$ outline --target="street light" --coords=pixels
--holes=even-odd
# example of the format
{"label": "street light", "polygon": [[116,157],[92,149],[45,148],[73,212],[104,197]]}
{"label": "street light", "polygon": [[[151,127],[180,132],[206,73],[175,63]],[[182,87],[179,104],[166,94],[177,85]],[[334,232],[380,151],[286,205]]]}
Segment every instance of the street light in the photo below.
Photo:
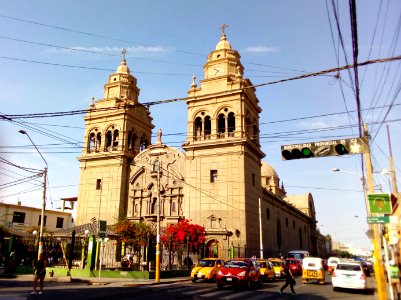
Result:
{"label": "street light", "polygon": [[45,214],[46,200],[46,187],[47,173],[48,165],[46,161],[41,153],[27,132],[23,130],[19,130],[19,133],[26,135],[41,157],[42,158],[46,165],[42,173],[43,175],[43,189],[42,202],[42,206],[40,224],[39,240],[38,259],[39,259],[41,254],[43,253],[43,231]]}

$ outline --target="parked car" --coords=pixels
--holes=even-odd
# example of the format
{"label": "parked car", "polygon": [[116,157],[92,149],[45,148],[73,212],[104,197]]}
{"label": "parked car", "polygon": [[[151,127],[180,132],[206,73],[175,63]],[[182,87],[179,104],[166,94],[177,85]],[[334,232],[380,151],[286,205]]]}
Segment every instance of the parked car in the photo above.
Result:
{"label": "parked car", "polygon": [[339,288],[357,289],[366,290],[367,286],[366,276],[363,270],[362,264],[359,262],[341,262],[337,264],[336,268],[332,274],[332,280],[333,290],[337,290]]}
{"label": "parked car", "polygon": [[269,258],[268,260],[272,263],[275,273],[275,277],[278,278],[282,278],[285,276],[284,271],[284,261],[278,258]]}
{"label": "parked car", "polygon": [[327,264],[327,272],[328,270],[329,274],[333,274],[332,273],[334,270],[336,266],[340,261],[340,258],[336,257],[329,257]]}
{"label": "parked car", "polygon": [[264,280],[264,281],[275,280],[275,273],[274,268],[272,264],[269,260],[263,259],[259,259],[261,260],[257,260],[260,270],[260,272]]}
{"label": "parked car", "polygon": [[249,288],[253,286],[263,287],[263,279],[258,266],[257,267],[256,261],[246,258],[238,258],[236,259],[228,260],[224,266],[218,272],[216,278],[217,287],[220,289],[227,284],[236,288],[243,286]]}
{"label": "parked car", "polygon": [[320,284],[324,284],[325,282],[325,272],[322,259],[317,257],[305,257],[302,262],[302,281],[303,283],[307,283],[312,280],[316,281]]}
{"label": "parked car", "polygon": [[285,263],[288,265],[293,275],[302,275],[302,266],[300,261],[296,259],[292,258],[288,258]]}
{"label": "parked car", "polygon": [[211,258],[204,258],[206,259],[201,259],[193,268],[191,271],[191,278],[192,282],[196,282],[199,278],[200,279],[215,281],[216,279],[216,275],[220,269],[224,266],[225,262],[221,259]]}

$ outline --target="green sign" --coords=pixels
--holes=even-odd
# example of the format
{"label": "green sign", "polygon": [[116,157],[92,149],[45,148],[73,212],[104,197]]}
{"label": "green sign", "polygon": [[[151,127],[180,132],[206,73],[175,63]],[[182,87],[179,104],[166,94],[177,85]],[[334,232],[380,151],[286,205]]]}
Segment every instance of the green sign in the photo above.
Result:
{"label": "green sign", "polygon": [[370,224],[388,223],[389,223],[390,219],[389,216],[381,216],[379,217],[367,217],[367,223]]}
{"label": "green sign", "polygon": [[392,210],[390,198],[390,194],[368,194],[369,207],[371,215],[372,214],[391,214]]}

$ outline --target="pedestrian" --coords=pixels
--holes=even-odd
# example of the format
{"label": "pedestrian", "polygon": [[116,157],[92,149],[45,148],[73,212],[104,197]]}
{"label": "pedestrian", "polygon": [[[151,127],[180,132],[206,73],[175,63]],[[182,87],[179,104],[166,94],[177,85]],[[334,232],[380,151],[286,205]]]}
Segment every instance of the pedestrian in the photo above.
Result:
{"label": "pedestrian", "polygon": [[[46,273],[46,264],[45,255],[42,253],[36,263],[34,269],[34,273],[33,290],[31,293],[32,295],[41,294],[43,293],[43,288],[44,280]],[[38,294],[37,290],[37,286],[38,280],[40,285],[40,290]]]}
{"label": "pedestrian", "polygon": [[9,260],[9,271],[10,275],[13,275],[14,271],[15,273],[16,261],[16,251],[15,249],[10,253]]}
{"label": "pedestrian", "polygon": [[288,264],[285,264],[284,266],[284,270],[286,282],[285,283],[279,291],[279,292],[282,296],[284,294],[282,293],[289,284],[291,289],[292,295],[296,295],[296,294],[293,287],[294,286],[296,282],[290,269]]}

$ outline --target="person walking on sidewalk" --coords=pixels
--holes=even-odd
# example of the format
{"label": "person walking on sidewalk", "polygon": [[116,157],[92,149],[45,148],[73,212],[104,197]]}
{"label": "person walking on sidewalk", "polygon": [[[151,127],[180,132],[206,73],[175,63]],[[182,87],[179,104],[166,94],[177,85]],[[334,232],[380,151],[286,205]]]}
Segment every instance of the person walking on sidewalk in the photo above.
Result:
{"label": "person walking on sidewalk", "polygon": [[33,290],[31,293],[32,295],[37,294],[37,284],[39,280],[40,288],[39,294],[42,294],[43,292],[44,279],[46,274],[46,264],[45,255],[42,253],[36,263],[34,269],[34,273]]}
{"label": "person walking on sidewalk", "polygon": [[285,264],[284,267],[285,277],[286,281],[285,283],[279,291],[280,294],[283,295],[283,291],[289,284],[291,289],[292,295],[296,295],[296,294],[293,287],[294,286],[296,282],[291,271],[289,267],[289,264]]}

